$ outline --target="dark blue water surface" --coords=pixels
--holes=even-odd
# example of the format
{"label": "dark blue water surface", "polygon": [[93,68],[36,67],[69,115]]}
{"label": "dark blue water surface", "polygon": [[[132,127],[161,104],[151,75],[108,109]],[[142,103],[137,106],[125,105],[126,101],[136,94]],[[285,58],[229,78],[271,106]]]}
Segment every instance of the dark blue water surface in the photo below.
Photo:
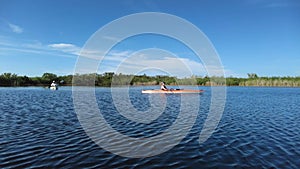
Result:
{"label": "dark blue water surface", "polygon": [[[203,87],[205,93],[200,96],[200,109],[196,121],[188,135],[177,145],[167,152],[149,158],[128,158],[116,155],[103,149],[93,142],[87,135],[80,124],[74,109],[72,97],[72,87],[62,87],[56,91],[35,87],[26,88],[0,88],[0,168],[300,168],[300,88],[274,88],[244,87],[228,87],[226,106],[221,120],[214,134],[204,144],[199,144],[198,138],[209,110],[211,95],[209,87]],[[166,110],[158,118],[151,123],[145,124],[134,122],[119,114],[112,101],[110,88],[96,88],[96,95],[98,104],[105,118],[112,128],[131,137],[150,137],[161,133],[173,124],[179,113],[180,95],[170,94],[162,96],[167,100]],[[138,110],[144,111],[150,108],[149,94],[141,94],[142,87],[134,87],[130,89],[131,104]]]}

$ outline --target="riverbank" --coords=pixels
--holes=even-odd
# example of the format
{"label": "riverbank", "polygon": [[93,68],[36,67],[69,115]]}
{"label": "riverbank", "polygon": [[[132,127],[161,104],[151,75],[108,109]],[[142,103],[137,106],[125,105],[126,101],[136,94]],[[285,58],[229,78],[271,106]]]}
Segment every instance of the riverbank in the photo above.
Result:
{"label": "riverbank", "polygon": [[[46,87],[50,85],[53,80],[57,82],[61,86],[70,86],[74,85],[79,86],[89,86],[93,85],[101,87],[120,86],[154,86],[159,85],[160,82],[165,82],[165,84],[174,86],[179,85],[187,85],[210,86],[247,86],[270,87],[300,87],[300,76],[294,77],[259,77],[255,74],[248,74],[248,78],[228,77],[225,78],[221,77],[210,77],[206,76],[202,77],[198,76],[193,76],[185,78],[179,78],[171,76],[159,75],[155,76],[139,75],[135,75],[115,74],[111,72],[109,72],[102,74],[94,74],[72,75],[57,76],[57,75],[50,73],[44,73],[41,77],[37,77],[19,76],[16,74],[8,73],[4,73],[0,75],[0,86],[5,87],[15,87],[19,86],[23,87],[30,86],[37,86]],[[90,83],[94,81],[94,84]]]}

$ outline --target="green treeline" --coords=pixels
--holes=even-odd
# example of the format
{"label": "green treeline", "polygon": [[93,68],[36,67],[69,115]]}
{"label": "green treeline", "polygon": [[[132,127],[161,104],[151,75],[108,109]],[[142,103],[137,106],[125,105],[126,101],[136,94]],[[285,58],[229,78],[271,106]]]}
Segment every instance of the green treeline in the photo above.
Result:
{"label": "green treeline", "polygon": [[[176,77],[159,75],[155,76],[139,75],[135,75],[115,74],[111,72],[108,72],[103,74],[96,74],[72,75],[58,76],[52,73],[45,73],[40,77],[35,77],[19,76],[16,74],[8,73],[4,73],[0,75],[0,86],[49,86],[53,80],[57,83],[62,86],[70,86],[73,84],[85,86],[87,85],[104,86],[138,85],[158,85],[162,81],[169,85],[189,85],[212,86],[218,86],[222,85],[233,86],[277,86],[296,87],[300,87],[300,77],[258,77],[255,73],[248,74],[248,78],[226,77],[228,78],[214,77],[215,76],[210,77],[206,76],[204,77],[194,76],[187,78],[178,78]],[[87,84],[92,82],[95,84]]]}

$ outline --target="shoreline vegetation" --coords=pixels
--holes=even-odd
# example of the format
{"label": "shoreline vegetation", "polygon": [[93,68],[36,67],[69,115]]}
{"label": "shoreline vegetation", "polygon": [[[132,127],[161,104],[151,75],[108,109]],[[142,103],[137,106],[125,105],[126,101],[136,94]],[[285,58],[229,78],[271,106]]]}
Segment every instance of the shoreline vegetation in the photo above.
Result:
{"label": "shoreline vegetation", "polygon": [[[72,86],[72,82],[79,86],[89,86],[93,85],[101,87],[120,86],[125,85],[140,86],[144,86],[159,85],[160,82],[163,81],[168,85],[187,85],[210,86],[251,86],[274,87],[300,87],[300,76],[294,77],[259,77],[254,73],[248,73],[248,78],[228,77],[225,78],[212,76],[213,77],[203,76],[205,77],[197,76],[193,76],[186,78],[179,78],[171,76],[160,75],[154,76],[140,75],[136,75],[116,74],[112,72],[107,72],[102,74],[98,74],[68,75],[58,76],[52,73],[44,73],[41,77],[37,77],[19,76],[13,73],[4,73],[0,75],[0,87],[39,86],[48,87],[54,79],[60,86]],[[94,81],[96,84],[89,84]]]}

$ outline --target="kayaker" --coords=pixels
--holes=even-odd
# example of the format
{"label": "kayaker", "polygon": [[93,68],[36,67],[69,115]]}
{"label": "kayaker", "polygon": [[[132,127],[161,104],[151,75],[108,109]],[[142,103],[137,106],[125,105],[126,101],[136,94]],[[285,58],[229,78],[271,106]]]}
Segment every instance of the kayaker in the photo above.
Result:
{"label": "kayaker", "polygon": [[163,81],[162,83],[161,81],[161,90],[168,90],[168,89]]}
{"label": "kayaker", "polygon": [[54,80],[51,84],[51,87],[56,87],[57,85]]}

